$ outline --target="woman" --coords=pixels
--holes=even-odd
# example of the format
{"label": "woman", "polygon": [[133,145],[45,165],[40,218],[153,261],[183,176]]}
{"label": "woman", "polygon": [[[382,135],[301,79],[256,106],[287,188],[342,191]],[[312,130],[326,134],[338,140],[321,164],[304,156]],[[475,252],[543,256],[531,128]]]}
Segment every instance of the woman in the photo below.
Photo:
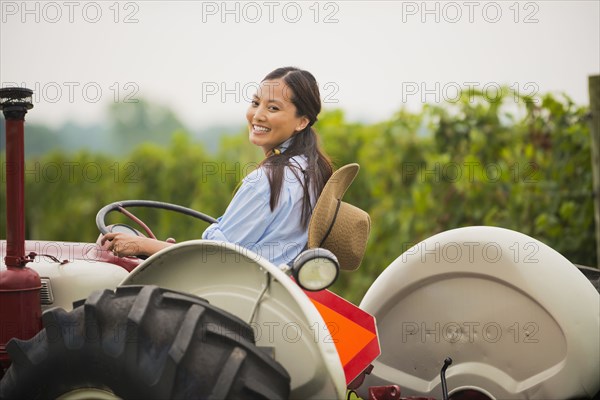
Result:
{"label": "woman", "polygon": [[[202,238],[237,243],[261,255],[277,265],[290,262],[306,247],[308,223],[316,200],[332,173],[332,166],[327,156],[319,149],[317,136],[312,126],[316,121],[321,108],[320,94],[316,80],[309,72],[292,67],[275,69],[263,79],[246,113],[250,142],[262,148],[266,157],[256,170],[245,177],[224,214],[202,234]],[[108,249],[120,256],[133,255],[150,255],[172,244],[148,238],[128,235],[121,233],[108,233],[102,239],[102,244],[109,240]]]}

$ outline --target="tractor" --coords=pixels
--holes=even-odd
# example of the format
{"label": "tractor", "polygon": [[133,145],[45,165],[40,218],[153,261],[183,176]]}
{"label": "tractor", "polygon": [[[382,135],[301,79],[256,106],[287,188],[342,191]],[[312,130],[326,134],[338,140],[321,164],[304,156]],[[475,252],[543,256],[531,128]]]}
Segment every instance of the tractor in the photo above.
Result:
{"label": "tractor", "polygon": [[[0,103],[6,122],[7,237],[0,242],[0,321],[0,399],[341,399],[355,397],[374,400],[427,399],[599,399],[600,382],[600,296],[598,290],[598,270],[576,266],[546,244],[516,231],[479,225],[441,232],[402,252],[371,285],[358,307],[326,289],[338,278],[340,266],[335,253],[319,246],[305,250],[289,265],[277,265],[237,244],[194,239],[177,243],[149,257],[117,257],[99,244],[24,240],[24,118],[31,105],[32,90],[24,88],[4,88],[0,90]],[[152,230],[125,208],[151,207],[175,211],[212,223],[213,217],[175,204],[136,200],[111,203],[99,210],[96,221],[100,233],[119,231],[153,236]],[[126,214],[144,231],[125,224],[106,225],[107,214],[114,211]]]}

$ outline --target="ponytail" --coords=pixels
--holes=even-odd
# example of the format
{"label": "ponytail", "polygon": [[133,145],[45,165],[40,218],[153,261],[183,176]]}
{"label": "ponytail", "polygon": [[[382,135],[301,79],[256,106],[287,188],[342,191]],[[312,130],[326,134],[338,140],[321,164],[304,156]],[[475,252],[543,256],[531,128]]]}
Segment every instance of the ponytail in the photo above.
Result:
{"label": "ponytail", "polygon": [[[270,186],[270,207],[272,212],[277,205],[281,194],[286,166],[290,169],[298,181],[302,183],[303,191],[301,222],[302,226],[307,228],[312,214],[312,206],[320,194],[325,184],[333,172],[331,161],[320,148],[317,135],[313,128],[309,125],[302,131],[294,135],[292,142],[285,152],[278,154],[273,154],[265,159],[261,164],[266,170]],[[307,164],[306,169],[302,169],[299,165],[290,161],[294,157],[300,155],[306,157]]]}

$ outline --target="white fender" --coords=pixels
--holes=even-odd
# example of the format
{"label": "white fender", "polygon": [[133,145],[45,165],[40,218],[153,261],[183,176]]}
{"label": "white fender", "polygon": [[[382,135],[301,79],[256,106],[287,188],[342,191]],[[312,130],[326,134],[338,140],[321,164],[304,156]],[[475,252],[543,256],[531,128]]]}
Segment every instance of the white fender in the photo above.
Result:
{"label": "white fender", "polygon": [[359,392],[364,398],[368,386],[400,384],[403,396],[423,396],[442,397],[439,373],[445,357],[450,356],[455,362],[446,370],[449,394],[472,388],[497,399],[563,399],[593,396],[600,388],[600,297],[595,288],[576,267],[556,251],[537,240],[520,233],[496,227],[467,227],[443,232],[416,245],[397,258],[374,282],[359,306],[376,317],[383,355],[374,362],[374,369]]}
{"label": "white fender", "polygon": [[291,376],[291,399],[343,399],[345,395],[345,376],[335,345],[324,338],[325,324],[318,311],[301,289],[285,274],[264,258],[240,246],[223,242],[196,240],[173,245],[152,256],[136,268],[122,281],[120,285],[139,285],[151,284],[200,296],[249,323],[254,330],[258,346],[272,348],[275,359],[283,365]]}

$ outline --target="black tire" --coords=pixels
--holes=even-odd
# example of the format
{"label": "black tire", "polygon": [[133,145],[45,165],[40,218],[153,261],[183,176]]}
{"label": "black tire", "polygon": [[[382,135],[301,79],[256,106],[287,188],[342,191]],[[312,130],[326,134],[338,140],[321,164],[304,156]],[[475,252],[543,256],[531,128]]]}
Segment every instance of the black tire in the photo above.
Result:
{"label": "black tire", "polygon": [[12,339],[6,347],[13,363],[0,383],[0,399],[52,399],[77,388],[89,387],[108,390],[125,399],[288,399],[290,390],[290,377],[281,365],[255,346],[253,330],[242,320],[213,306],[199,297],[151,286],[122,286],[113,291],[107,290],[95,292],[70,313],[58,308],[46,311],[42,317],[45,328],[32,339],[25,341]]}

